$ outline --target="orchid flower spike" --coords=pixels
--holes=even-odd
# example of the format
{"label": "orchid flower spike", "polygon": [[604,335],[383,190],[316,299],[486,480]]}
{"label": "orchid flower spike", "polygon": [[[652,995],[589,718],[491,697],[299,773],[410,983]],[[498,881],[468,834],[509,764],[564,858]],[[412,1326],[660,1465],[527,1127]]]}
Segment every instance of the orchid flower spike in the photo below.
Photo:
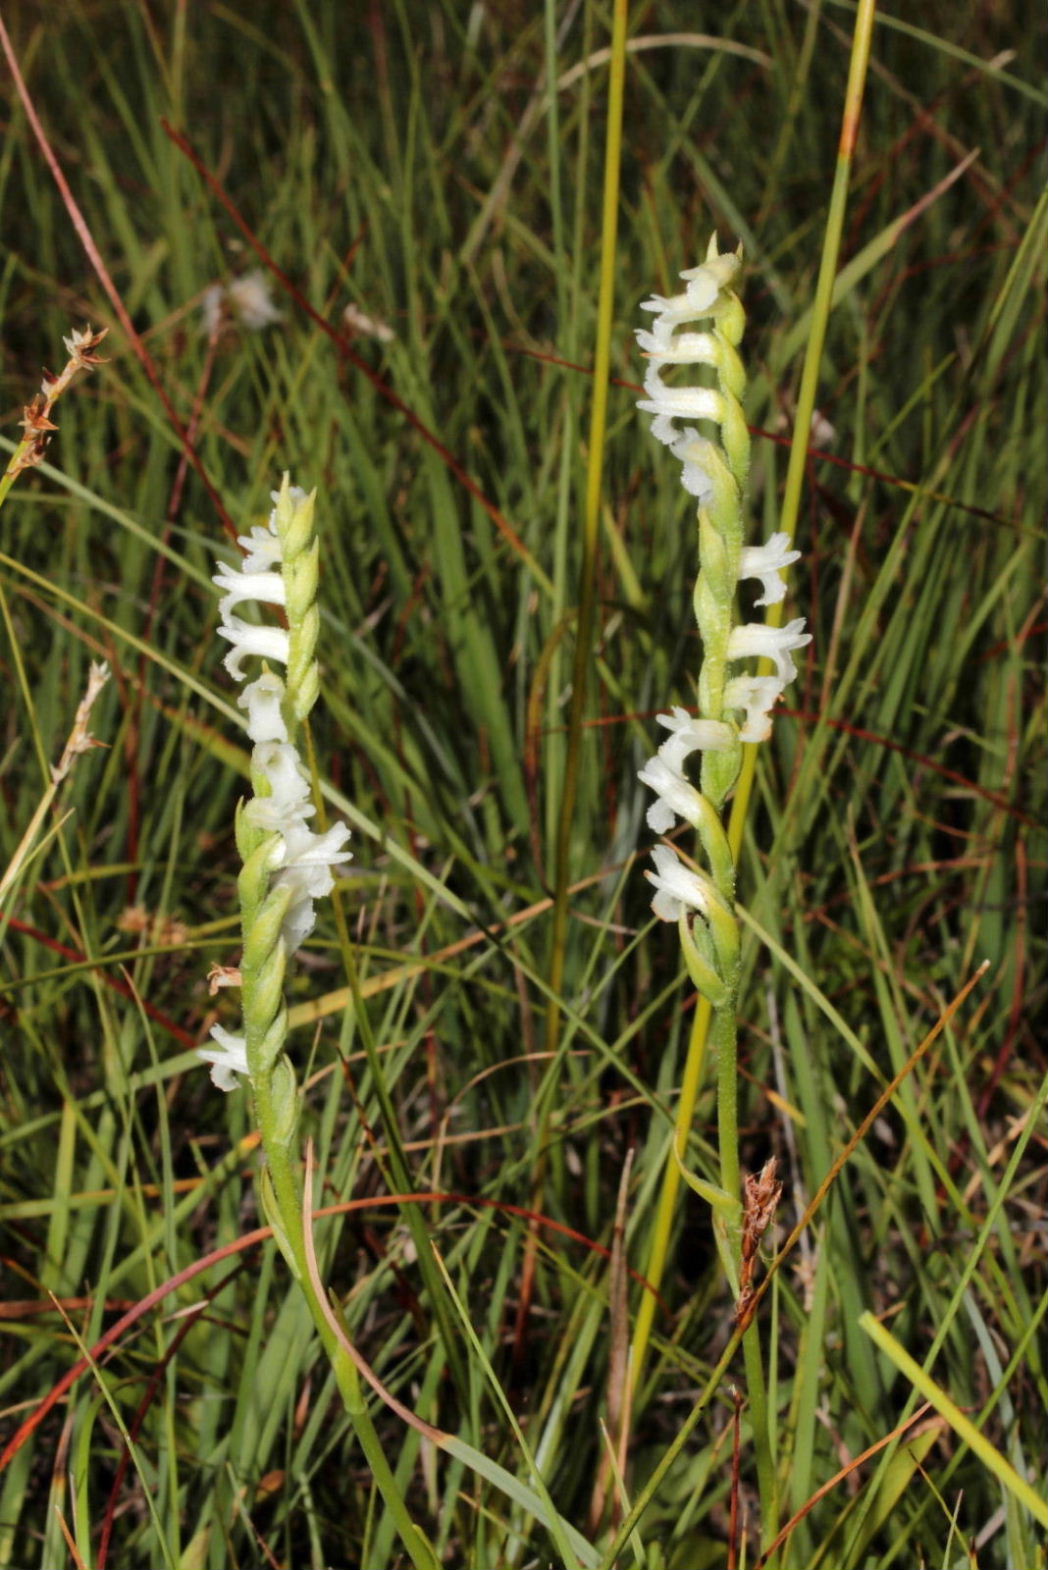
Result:
{"label": "orchid flower spike", "polygon": [[[650,361],[644,381],[645,398],[638,401],[638,408],[653,415],[652,434],[669,447],[682,466],[685,490],[706,502],[711,489],[704,456],[704,439],[695,425],[678,426],[678,420],[701,420],[720,425],[725,445],[733,456],[733,466],[744,470],[748,457],[748,439],[738,402],[746,379],[735,345],[742,333],[743,309],[730,287],[741,264],[741,254],[720,255],[713,235],[705,262],[680,274],[687,286],[683,293],[669,298],[655,296],[640,307],[656,314],[651,330],[638,329],[635,337]],[[716,370],[718,386],[666,384],[661,375],[662,366],[701,365]],[[710,322],[710,330],[676,332],[682,324]]]}
{"label": "orchid flower spike", "polygon": [[[340,822],[318,835],[307,822],[315,815],[310,779],[293,741],[294,727],[309,713],[319,685],[315,653],[319,619],[315,604],[318,573],[313,498],[285,478],[266,526],[256,526],[238,540],[246,554],[238,567],[221,563],[213,579],[222,593],[219,632],[232,646],[223,663],[236,681],[244,680],[244,661],[258,657],[264,668],[238,695],[252,747],[251,769],[254,793],[238,817],[238,842],[245,865],[240,879],[245,951],[253,960],[241,966],[246,1033],[236,1037],[218,1026],[211,1032],[220,1050],[204,1049],[199,1055],[212,1065],[212,1079],[221,1090],[233,1090],[240,1076],[271,1072],[282,1047],[280,1000],[284,964],[314,930],[316,901],[334,889],[335,871],[353,858],[346,848],[350,828]],[[233,608],[250,601],[286,608],[287,628],[246,623]],[[259,957],[259,931],[265,934],[265,952]],[[286,678],[270,668],[270,663],[286,668]],[[263,1006],[269,1016],[259,1024]]]}

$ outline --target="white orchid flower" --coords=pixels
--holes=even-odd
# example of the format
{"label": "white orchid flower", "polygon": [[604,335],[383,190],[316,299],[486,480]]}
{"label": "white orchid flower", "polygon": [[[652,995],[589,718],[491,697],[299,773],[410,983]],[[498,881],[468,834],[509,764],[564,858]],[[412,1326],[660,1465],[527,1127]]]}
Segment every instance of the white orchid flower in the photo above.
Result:
{"label": "white orchid flower", "polygon": [[352,860],[352,853],[342,848],[351,835],[348,826],[339,822],[319,836],[302,824],[291,823],[284,833],[285,855],[273,879],[274,887],[290,887],[291,901],[281,929],[288,951],[293,952],[300,947],[315,927],[314,901],[331,893],[336,883],[332,868]]}
{"label": "white orchid flower", "polygon": [[217,629],[219,636],[226,638],[233,646],[222,663],[235,681],[243,680],[242,660],[253,655],[286,665],[289,657],[289,635],[287,631],[276,627],[251,625],[234,615],[229,615],[225,622]]}
{"label": "white orchid flower", "polygon": [[299,824],[316,813],[310,797],[310,781],[295,747],[287,742],[272,741],[256,744],[252,754],[252,769],[263,775],[270,788],[269,795],[255,796],[244,809],[245,817],[254,827],[273,832],[286,833],[291,825]]}
{"label": "white orchid flower", "polygon": [[210,1037],[218,1043],[218,1049],[199,1048],[197,1054],[202,1060],[211,1064],[211,1078],[216,1087],[225,1092],[229,1092],[237,1088],[238,1082],[237,1076],[248,1077],[248,1068],[245,1037],[233,1034],[217,1024],[211,1028]]}
{"label": "white orchid flower", "polygon": [[797,672],[790,653],[812,642],[811,635],[803,631],[805,624],[804,618],[798,618],[789,622],[785,627],[777,628],[756,624],[748,624],[734,627],[729,634],[727,657],[729,662],[751,657],[769,658],[775,663],[780,689],[794,680]]}
{"label": "white orchid flower", "polygon": [[646,815],[646,823],[655,833],[667,833],[674,827],[678,817],[696,827],[702,815],[702,799],[697,790],[660,755],[656,753],[638,773],[640,780],[655,791],[658,799],[651,805]]}
{"label": "white orchid flower", "polygon": [[745,710],[745,720],[739,731],[739,739],[744,742],[755,743],[769,739],[772,731],[771,712],[782,694],[783,686],[775,676],[742,676],[731,680],[725,685],[724,700],[726,708]]}
{"label": "white orchid flower", "polygon": [[277,742],[288,743],[288,732],[281,708],[285,694],[284,682],[274,673],[266,671],[253,682],[246,686],[237,698],[237,705],[246,710],[248,715],[247,724],[248,735],[253,743]]}
{"label": "white orchid flower", "polygon": [[763,594],[754,604],[761,606],[780,603],[785,598],[786,584],[780,573],[800,558],[800,551],[790,548],[790,536],[784,532],[776,532],[761,546],[743,548],[740,557],[739,578],[756,578],[761,579]]}
{"label": "white orchid flower", "polygon": [[275,570],[269,571],[247,570],[223,562],[212,580],[224,593],[220,605],[220,615],[225,622],[231,610],[240,603],[251,600],[282,606],[286,604],[286,591],[281,573]]}
{"label": "white orchid flower", "polygon": [[658,714],[656,718],[659,725],[671,732],[670,737],[659,746],[658,754],[675,774],[682,775],[685,757],[698,750],[725,751],[733,745],[734,733],[731,726],[724,722],[693,718],[684,707],[674,705],[671,714]]}
{"label": "white orchid flower", "polygon": [[652,902],[652,910],[661,920],[676,921],[690,909],[703,915],[708,911],[710,902],[703,877],[683,865],[670,846],[658,845],[651,852],[656,868],[655,872],[646,871],[645,876],[657,889]]}
{"label": "white orchid flower", "polygon": [[683,433],[672,423],[676,419],[703,419],[719,422],[723,416],[724,406],[722,395],[713,388],[694,386],[669,387],[661,379],[658,363],[653,360],[649,364],[644,383],[646,398],[637,402],[637,408],[654,416],[651,429],[657,439],[672,447],[682,439]]}

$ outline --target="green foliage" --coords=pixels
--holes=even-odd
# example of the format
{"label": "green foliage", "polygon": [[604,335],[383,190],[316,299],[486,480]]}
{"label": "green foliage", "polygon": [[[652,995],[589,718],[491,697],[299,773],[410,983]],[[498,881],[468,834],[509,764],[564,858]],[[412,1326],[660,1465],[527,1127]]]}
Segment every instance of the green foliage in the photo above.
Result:
{"label": "green foliage", "polygon": [[[638,303],[696,261],[710,231],[744,246],[753,542],[774,530],[839,131],[852,10],[762,3],[704,15],[675,0],[632,8],[598,618],[570,850],[572,886],[556,1061],[544,1057],[557,811],[564,787],[599,254],[607,21],[602,7],[469,6],[71,3],[3,8],[30,94],[102,257],[215,493],[238,529],[263,519],[282,470],[319,493],[321,693],[313,737],[329,810],[352,824],[354,859],[340,898],[354,966],[328,909],[287,997],[321,1206],[345,1206],[315,1223],[319,1263],[359,1350],[387,1389],[459,1448],[439,1452],[370,1391],[367,1402],[402,1492],[445,1563],[468,1570],[560,1562],[571,1534],[535,1523],[544,1497],[605,1556],[622,1508],[659,1479],[622,1566],[724,1565],[732,1484],[732,1368],[661,1471],[728,1339],[732,1315],[704,1205],[685,1198],[620,1478],[601,1429],[621,1432],[622,1358],[642,1290],[614,1262],[618,1181],[633,1149],[622,1235],[628,1265],[643,1270],[687,1044],[691,999],[674,931],[652,927],[637,855],[650,847],[638,768],[653,749],[655,711],[693,701],[694,508],[636,410]],[[847,1570],[921,1564],[1042,1565],[1031,1518],[950,1427],[911,1428],[817,1498],[842,1467],[911,1416],[919,1399],[858,1323],[871,1309],[1016,1470],[1043,1489],[1045,1198],[1043,1163],[1043,836],[1044,200],[1038,196],[1043,99],[1020,12],[931,5],[917,26],[879,18],[818,402],[790,604],[816,637],[760,761],[741,862],[740,1125],[746,1170],[780,1156],[779,1246],[864,1115],[984,958],[991,967],[861,1142],[761,1305],[785,1521],[806,1506],[783,1563]],[[4,1443],[122,1314],[185,1272],[71,1387],[0,1475],[0,1568],[71,1564],[61,1521],[89,1566],[400,1565],[407,1561],[351,1430],[305,1304],[271,1239],[193,1269],[263,1222],[245,1097],[219,1095],[189,1051],[236,1002],[207,992],[207,966],[237,961],[234,816],[249,764],[216,630],[213,557],[232,551],[218,509],[102,293],[6,74],[0,208],[5,437],[74,324],[110,325],[105,364],[63,397],[46,464],[17,478],[0,515],[3,713],[0,869],[21,858],[0,912]],[[108,749],[81,757],[31,847],[22,846],[95,659],[114,667],[90,726]],[[202,331],[201,293],[272,262],[278,324]],[[532,1289],[521,1277],[540,1130],[553,1139]],[[686,1159],[700,1181],[717,1182],[710,1078]],[[263,260],[163,124],[185,132],[269,260]],[[388,340],[351,329],[347,305],[393,330]],[[742,1503],[754,1475],[742,1414]]]}

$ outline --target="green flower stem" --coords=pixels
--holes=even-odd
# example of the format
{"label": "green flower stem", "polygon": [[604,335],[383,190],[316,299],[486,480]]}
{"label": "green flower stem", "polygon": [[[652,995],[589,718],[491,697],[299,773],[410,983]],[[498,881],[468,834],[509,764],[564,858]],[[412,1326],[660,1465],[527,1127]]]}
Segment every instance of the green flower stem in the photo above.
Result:
{"label": "green flower stem", "polygon": [[[307,718],[320,690],[317,661],[319,552],[314,520],[315,497],[292,487],[285,473],[268,529],[253,529],[242,569],[221,567],[214,580],[223,590],[221,633],[233,644],[231,672],[242,679],[239,663],[247,656],[270,655],[287,665],[286,683],[269,671],[245,690],[252,755],[253,800],[236,811],[236,842],[242,865],[238,878],[242,933],[241,987],[244,1033],[241,1041],[216,1028],[225,1056],[213,1057],[223,1091],[245,1071],[251,1085],[264,1159],[259,1181],[261,1203],[275,1239],[302,1292],[373,1477],[415,1569],[438,1570],[436,1552],[411,1517],[365,1404],[357,1369],[329,1317],[310,1268],[297,1135],[299,1095],[294,1068],[285,1052],[289,1024],[284,992],[289,947],[299,946],[315,922],[312,900],[334,886],[333,867],[349,858],[341,847],[349,832],[343,824],[318,836],[306,827],[305,781],[294,744],[296,733],[304,726],[314,781],[317,773]],[[276,630],[255,633],[231,613],[239,601],[252,598],[286,607],[287,638]],[[271,564],[279,561],[283,594],[273,593]]]}
{"label": "green flower stem", "polygon": [[356,1367],[332,1331],[314,1289],[308,1269],[302,1213],[302,1188],[299,1176],[293,1118],[289,1131],[285,1097],[276,1074],[262,1073],[253,1082],[256,1111],[267,1163],[263,1191],[263,1205],[282,1251],[305,1296],[314,1325],[332,1367],[340,1394],[370,1469],[415,1570],[438,1570],[439,1562],[434,1549],[410,1515],[367,1408]]}
{"label": "green flower stem", "polygon": [[[711,1039],[716,1054],[718,1138],[721,1188],[740,1206],[736,1214],[741,1215],[742,1193],[738,1130],[737,997],[734,989],[728,1006],[713,1013]],[[761,1545],[767,1547],[777,1537],[779,1526],[778,1480],[772,1439],[759,1326],[755,1318],[748,1326],[743,1339],[743,1356],[761,1510]],[[741,1235],[738,1227],[731,1228],[728,1243],[737,1281],[741,1259]]]}
{"label": "green flower stem", "polygon": [[303,1192],[298,1174],[297,1112],[298,1093],[294,1072],[284,1050],[289,1025],[283,991],[286,955],[281,926],[291,897],[287,888],[268,888],[269,864],[275,835],[256,833],[239,814],[237,839],[246,858],[239,879],[243,926],[241,985],[247,1058],[266,1165],[261,1177],[262,1204],[282,1252],[304,1294],[315,1326],[335,1374],[337,1385],[374,1477],[416,1570],[434,1570],[438,1562],[431,1546],[411,1518],[364,1403],[357,1370],[332,1331],[317,1297],[307,1267],[302,1215]]}
{"label": "green flower stem", "polygon": [[[736,856],[720,818],[724,803],[738,776],[743,748],[737,739],[734,747],[703,749],[700,812],[692,817],[713,875],[705,878],[705,903],[691,929],[687,913],[680,917],[682,948],[690,976],[704,994],[685,1072],[673,1147],[684,1158],[701,1078],[708,1029],[716,1058],[720,1188],[714,1192],[714,1224],[720,1256],[734,1295],[741,1289],[742,1180],[738,1130],[737,1016],[740,934],[735,910]],[[750,461],[750,444],[741,402],[745,389],[745,371],[736,349],[745,328],[745,310],[728,285],[738,264],[734,257],[710,311],[712,329],[704,338],[702,363],[717,367],[716,418],[722,445],[695,439],[689,451],[705,476],[698,513],[699,570],[693,601],[703,652],[697,686],[698,712],[704,722],[723,722],[731,640],[744,536],[743,497]],[[755,1320],[745,1330],[743,1349],[765,1545],[772,1542],[778,1530],[778,1490],[759,1331]],[[660,1281],[667,1255],[681,1170],[678,1160],[667,1163],[647,1272],[650,1281]],[[642,1298],[634,1340],[634,1386],[640,1380],[656,1299],[651,1293]],[[645,382],[651,400],[641,406],[662,418],[673,402],[663,404],[658,376]],[[660,338],[641,333],[642,346],[659,352]],[[716,249],[714,242],[706,266],[715,266]]]}

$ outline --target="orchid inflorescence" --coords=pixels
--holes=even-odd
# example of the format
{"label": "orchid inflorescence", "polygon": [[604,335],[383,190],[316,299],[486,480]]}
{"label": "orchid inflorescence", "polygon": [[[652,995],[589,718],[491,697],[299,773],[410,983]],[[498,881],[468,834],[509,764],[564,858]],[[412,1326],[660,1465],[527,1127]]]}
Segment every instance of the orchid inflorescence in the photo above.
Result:
{"label": "orchid inflorescence", "polygon": [[[297,725],[307,717],[319,689],[316,649],[317,544],[313,522],[315,497],[289,485],[286,475],[267,525],[255,527],[238,541],[246,553],[239,567],[222,563],[213,579],[223,593],[219,634],[232,645],[223,663],[235,680],[243,680],[245,659],[262,658],[263,671],[242,690],[237,701],[247,714],[247,731],[253,745],[251,761],[253,797],[237,809],[237,842],[244,864],[239,881],[244,931],[243,984],[245,1031],[241,1036],[216,1025],[210,1032],[218,1048],[201,1050],[215,1084],[226,1092],[236,1087],[238,1075],[271,1073],[282,1051],[287,1022],[281,991],[287,959],[304,943],[316,924],[314,901],[332,892],[335,868],[352,858],[344,846],[351,831],[341,823],[318,835],[307,823],[315,814],[309,778],[293,742]],[[287,628],[247,623],[234,608],[251,601],[282,607],[287,611]],[[286,668],[286,680],[268,667],[269,660]]]}
{"label": "orchid inflorescence", "polygon": [[[800,557],[785,533],[774,533],[763,546],[745,546],[742,541],[742,499],[749,466],[749,436],[741,405],[746,376],[737,350],[746,318],[732,285],[741,263],[740,254],[719,254],[714,235],[703,264],[682,273],[686,289],[674,298],[652,297],[641,308],[655,314],[651,328],[635,334],[649,361],[639,408],[653,415],[652,432],[681,462],[683,487],[697,500],[700,566],[694,604],[704,650],[698,682],[698,718],[679,706],[657,720],[670,733],[639,774],[657,796],[646,816],[653,831],[666,834],[680,818],[696,828],[711,863],[711,874],[687,868],[670,846],[656,848],[653,910],[661,919],[680,920],[692,972],[710,994],[723,992],[691,941],[687,916],[701,911],[712,938],[699,944],[720,972],[716,910],[730,907],[735,872],[718,814],[739,773],[742,743],[764,741],[771,733],[771,713],[786,685],[797,676],[792,653],[810,642],[801,617],[781,627],[751,623],[733,626],[733,607],[738,581],[751,578],[761,584],[758,606],[779,604],[787,591],[782,571]],[[665,366],[700,365],[711,370],[710,385],[673,387],[662,379]],[[753,657],[772,661],[774,674],[730,673],[728,668]],[[687,779],[684,762],[696,751],[702,755],[701,791]],[[719,441],[704,435],[688,419],[719,428]]]}

